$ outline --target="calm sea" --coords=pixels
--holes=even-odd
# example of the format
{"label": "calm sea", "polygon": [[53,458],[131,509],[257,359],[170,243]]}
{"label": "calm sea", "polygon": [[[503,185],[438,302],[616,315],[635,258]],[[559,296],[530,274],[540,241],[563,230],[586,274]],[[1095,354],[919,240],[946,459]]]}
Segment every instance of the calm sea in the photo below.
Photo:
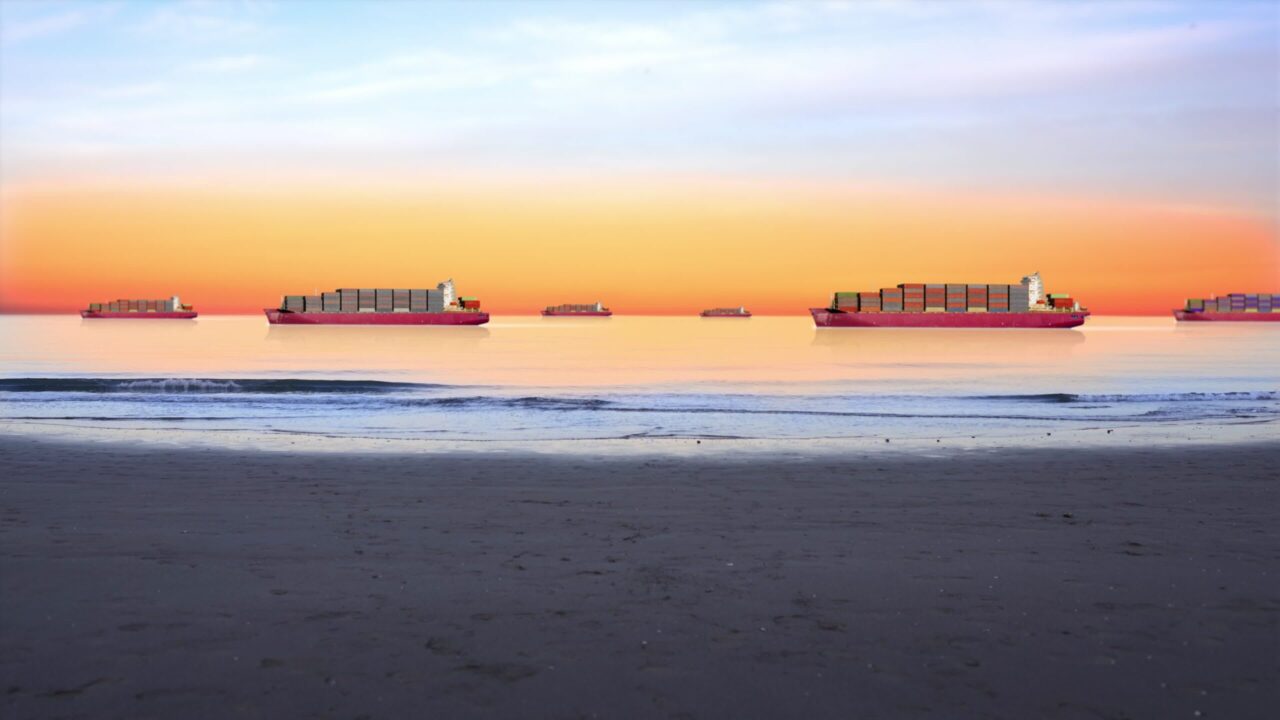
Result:
{"label": "calm sea", "polygon": [[0,316],[0,423],[8,427],[161,429],[214,436],[221,432],[450,440],[552,440],[666,438],[829,438],[1009,436],[1065,429],[1184,423],[1212,434],[1215,427],[1280,420],[1280,326],[1215,324],[1179,325],[1170,318],[1093,318],[1083,329],[1063,331],[817,329],[803,317],[732,319],[617,317],[602,319],[503,317],[479,328],[345,327],[272,327],[261,316],[211,316],[192,321],[93,321],[74,317]]}

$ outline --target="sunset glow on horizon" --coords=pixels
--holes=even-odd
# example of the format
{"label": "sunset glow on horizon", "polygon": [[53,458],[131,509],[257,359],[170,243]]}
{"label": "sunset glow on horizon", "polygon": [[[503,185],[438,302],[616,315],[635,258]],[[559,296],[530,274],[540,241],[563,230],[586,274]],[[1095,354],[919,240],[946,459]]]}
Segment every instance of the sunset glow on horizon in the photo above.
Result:
{"label": "sunset glow on horizon", "polygon": [[1276,12],[1265,3],[1018,3],[380,4],[163,3],[115,4],[5,3],[0,52],[0,312],[71,312],[97,301],[178,294],[204,312],[253,313],[290,295],[351,287],[424,287],[449,277],[494,313],[522,314],[553,303],[602,301],[621,314],[693,314],[705,307],[745,305],[758,314],[803,314],[838,290],[872,290],[905,282],[1011,282],[1039,270],[1051,292],[1069,292],[1097,314],[1164,314],[1190,296],[1280,290]]}
{"label": "sunset glow on horizon", "polygon": [[1186,296],[1274,284],[1277,246],[1262,221],[1198,210],[1014,198],[942,198],[925,194],[782,192],[765,188],[699,195],[664,194],[640,197],[577,188],[578,203],[556,191],[493,202],[488,193],[443,192],[418,196],[313,192],[294,196],[200,192],[44,192],[6,198],[7,233],[42,238],[42,243],[4,247],[2,284],[5,308],[25,312],[71,311],[86,301],[179,294],[204,312],[251,313],[279,302],[281,294],[308,294],[343,287],[422,287],[452,276],[464,294],[480,296],[486,308],[499,313],[531,313],[550,303],[603,301],[618,312],[636,314],[691,314],[705,307],[744,304],[759,314],[800,314],[827,301],[834,290],[867,290],[909,282],[1013,282],[1039,270],[1052,291],[1070,292],[1094,311],[1115,314],[1163,314]]}

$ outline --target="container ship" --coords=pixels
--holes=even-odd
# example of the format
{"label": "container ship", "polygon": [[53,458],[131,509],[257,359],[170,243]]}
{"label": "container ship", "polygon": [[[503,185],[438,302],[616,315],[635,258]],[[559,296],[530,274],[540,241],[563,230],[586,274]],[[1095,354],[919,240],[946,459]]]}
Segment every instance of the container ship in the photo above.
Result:
{"label": "container ship", "polygon": [[452,279],[438,284],[435,289],[394,289],[344,288],[315,295],[285,295],[280,307],[263,309],[270,324],[376,325],[479,325],[488,322],[489,314],[481,311],[479,300],[473,297],[457,297]]}
{"label": "container ship", "polygon": [[598,301],[592,304],[564,304],[545,307],[541,314],[545,316],[575,316],[608,317],[612,315],[612,311]]}
{"label": "container ship", "polygon": [[1222,297],[1196,298],[1187,299],[1185,308],[1172,311],[1178,321],[1276,322],[1280,321],[1280,293],[1247,294],[1233,293]]}
{"label": "container ship", "polygon": [[192,319],[198,316],[193,306],[183,304],[178,296],[174,296],[168,299],[148,300],[137,299],[133,300],[122,299],[104,303],[90,303],[87,309],[80,311],[81,317],[87,319]]}
{"label": "container ship", "polygon": [[1070,328],[1082,325],[1090,313],[1066,294],[1045,294],[1039,273],[1034,273],[1017,284],[901,284],[896,287],[867,292],[836,292],[829,308],[810,308],[815,324],[819,327],[993,328]]}
{"label": "container ship", "polygon": [[740,306],[736,308],[713,308],[704,310],[700,313],[701,317],[714,318],[750,318],[752,315],[750,311],[746,310],[744,306]]}

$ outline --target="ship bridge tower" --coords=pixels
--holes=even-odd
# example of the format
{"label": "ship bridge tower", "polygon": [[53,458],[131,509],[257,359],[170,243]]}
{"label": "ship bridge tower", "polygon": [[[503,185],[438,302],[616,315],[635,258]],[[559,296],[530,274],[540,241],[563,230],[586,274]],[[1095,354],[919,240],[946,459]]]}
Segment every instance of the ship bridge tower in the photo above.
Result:
{"label": "ship bridge tower", "polygon": [[456,302],[456,292],[452,278],[438,284],[437,289],[442,293],[443,304],[446,308]]}
{"label": "ship bridge tower", "polygon": [[1038,271],[1022,278],[1021,283],[1028,287],[1028,297],[1029,307],[1035,307],[1044,296],[1043,283]]}

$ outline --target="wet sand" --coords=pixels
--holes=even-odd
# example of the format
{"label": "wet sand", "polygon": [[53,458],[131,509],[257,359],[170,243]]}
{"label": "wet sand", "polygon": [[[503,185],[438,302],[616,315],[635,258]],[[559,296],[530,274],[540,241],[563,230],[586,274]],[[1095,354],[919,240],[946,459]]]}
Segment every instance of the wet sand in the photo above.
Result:
{"label": "wet sand", "polygon": [[0,447],[0,716],[32,717],[753,717],[1264,718],[1280,704],[1280,494],[1280,444],[1144,449],[979,451],[938,458],[866,454],[808,459],[629,457],[615,460],[521,454],[347,455],[72,444],[8,436]]}

